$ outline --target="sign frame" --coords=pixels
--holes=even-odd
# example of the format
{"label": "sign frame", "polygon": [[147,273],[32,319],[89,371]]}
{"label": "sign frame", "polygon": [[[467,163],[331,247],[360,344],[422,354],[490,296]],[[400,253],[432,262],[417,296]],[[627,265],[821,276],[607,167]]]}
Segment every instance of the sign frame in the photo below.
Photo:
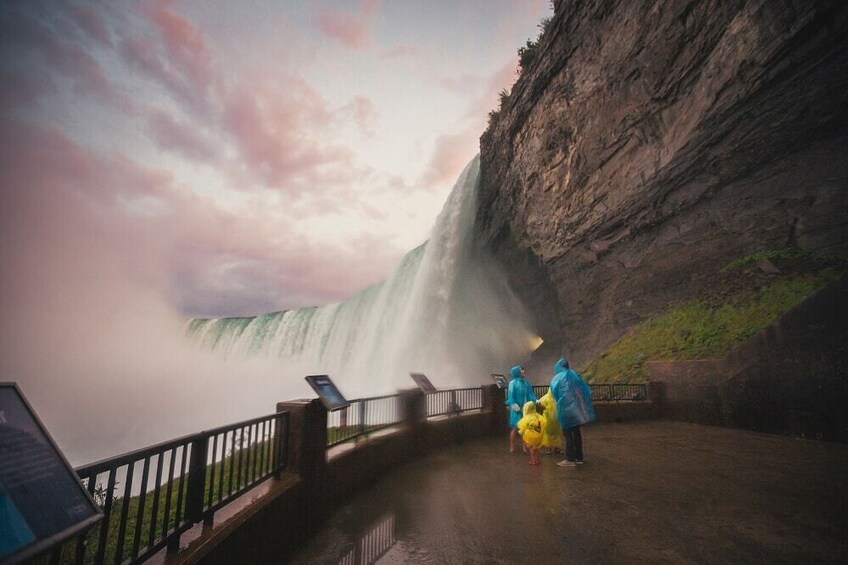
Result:
{"label": "sign frame", "polygon": [[499,389],[505,389],[508,385],[508,381],[505,375],[496,373],[490,373],[490,376]]}
{"label": "sign frame", "polygon": [[315,392],[326,409],[331,412],[343,409],[348,407],[350,403],[339,390],[329,375],[309,375],[304,378]]}
{"label": "sign frame", "polygon": [[[19,387],[16,382],[8,382],[0,381],[0,390],[11,390],[21,405],[11,407],[18,412],[17,416],[28,418],[29,429],[41,437],[34,437],[18,427],[14,430],[29,436],[42,450],[41,456],[49,458],[54,470],[60,473],[52,476],[53,484],[64,481],[60,488],[72,487],[66,493],[72,495],[73,499],[82,506],[87,506],[89,515],[59,530],[39,538],[32,529],[33,523],[32,517],[25,514],[17,505],[12,494],[8,496],[10,504],[14,505],[14,509],[20,516],[22,524],[35,539],[16,548],[12,552],[0,557],[4,565],[10,565],[29,561],[56,547],[93,526],[105,517],[103,511],[83,485],[75,471],[59,448]],[[0,425],[4,425],[6,421],[5,411],[0,405]],[[12,491],[15,487],[8,488],[0,482],[4,492]],[[68,514],[68,509],[57,508],[57,514],[63,510]],[[41,524],[41,529],[52,527]],[[43,519],[43,514],[38,517]]]}
{"label": "sign frame", "polygon": [[421,373],[411,372],[410,376],[420,389],[424,392],[429,394],[437,392],[436,388],[428,378],[425,374]]}

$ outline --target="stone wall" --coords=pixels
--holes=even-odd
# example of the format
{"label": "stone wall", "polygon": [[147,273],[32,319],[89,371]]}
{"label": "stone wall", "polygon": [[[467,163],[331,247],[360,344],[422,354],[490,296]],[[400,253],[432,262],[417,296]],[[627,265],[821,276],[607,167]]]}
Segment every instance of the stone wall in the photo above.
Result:
{"label": "stone wall", "polygon": [[848,400],[848,277],[843,276],[788,312],[775,324],[758,333],[721,359],[677,362],[654,362],[646,364],[652,382],[661,383],[664,391],[663,417],[701,423],[742,428],[757,431],[848,443],[848,417],[844,414]]}
{"label": "stone wall", "polygon": [[561,353],[578,367],[602,351],[632,327],[676,303],[685,302],[709,286],[712,275],[727,262],[753,252],[795,245],[806,250],[848,257],[848,2],[837,0],[729,0],[629,2],[614,0],[588,0],[579,2],[557,1],[555,17],[538,44],[536,60],[523,71],[505,104],[481,139],[481,180],[476,232],[478,244],[494,253],[535,318],[546,349],[537,353],[539,366],[547,371]]}

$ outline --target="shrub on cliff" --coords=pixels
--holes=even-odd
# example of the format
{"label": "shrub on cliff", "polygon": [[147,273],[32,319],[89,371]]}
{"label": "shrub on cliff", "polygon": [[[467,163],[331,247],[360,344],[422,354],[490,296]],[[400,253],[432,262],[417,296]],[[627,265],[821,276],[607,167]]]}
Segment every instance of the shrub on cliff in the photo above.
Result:
{"label": "shrub on cliff", "polygon": [[581,371],[588,380],[597,383],[644,382],[648,377],[643,364],[650,360],[680,360],[703,359],[723,356],[735,346],[774,322],[784,313],[839,275],[846,266],[841,261],[809,255],[795,248],[774,251],[764,251],[738,259],[725,266],[715,278],[715,285],[705,294],[684,304],[671,308],[661,315],[645,321],[619,340]]}

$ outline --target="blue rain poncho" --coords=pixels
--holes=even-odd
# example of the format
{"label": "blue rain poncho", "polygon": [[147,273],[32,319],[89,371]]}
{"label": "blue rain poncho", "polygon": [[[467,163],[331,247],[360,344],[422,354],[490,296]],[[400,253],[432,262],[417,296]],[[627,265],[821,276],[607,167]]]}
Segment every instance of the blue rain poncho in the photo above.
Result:
{"label": "blue rain poncho", "polygon": [[537,399],[532,387],[522,375],[520,371],[520,364],[511,368],[512,379],[509,384],[506,404],[509,408],[510,412],[510,427],[515,428],[522,415],[522,407],[529,401],[535,402]]}
{"label": "blue rain poncho", "polygon": [[557,404],[557,417],[563,431],[592,421],[596,418],[591,398],[591,390],[589,386],[577,372],[569,368],[568,362],[562,357],[555,365],[555,375],[550,384],[550,389]]}
{"label": "blue rain poncho", "polygon": [[537,450],[542,444],[543,433],[546,425],[545,418],[536,412],[535,401],[527,401],[523,407],[523,417],[517,422],[517,427],[525,444]]}

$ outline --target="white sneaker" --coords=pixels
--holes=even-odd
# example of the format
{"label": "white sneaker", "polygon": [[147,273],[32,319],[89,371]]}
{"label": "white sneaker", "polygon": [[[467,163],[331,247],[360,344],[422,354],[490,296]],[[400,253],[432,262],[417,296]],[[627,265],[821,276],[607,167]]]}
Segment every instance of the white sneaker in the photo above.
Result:
{"label": "white sneaker", "polygon": [[575,462],[567,460],[559,461],[556,465],[560,467],[576,467],[577,464]]}

